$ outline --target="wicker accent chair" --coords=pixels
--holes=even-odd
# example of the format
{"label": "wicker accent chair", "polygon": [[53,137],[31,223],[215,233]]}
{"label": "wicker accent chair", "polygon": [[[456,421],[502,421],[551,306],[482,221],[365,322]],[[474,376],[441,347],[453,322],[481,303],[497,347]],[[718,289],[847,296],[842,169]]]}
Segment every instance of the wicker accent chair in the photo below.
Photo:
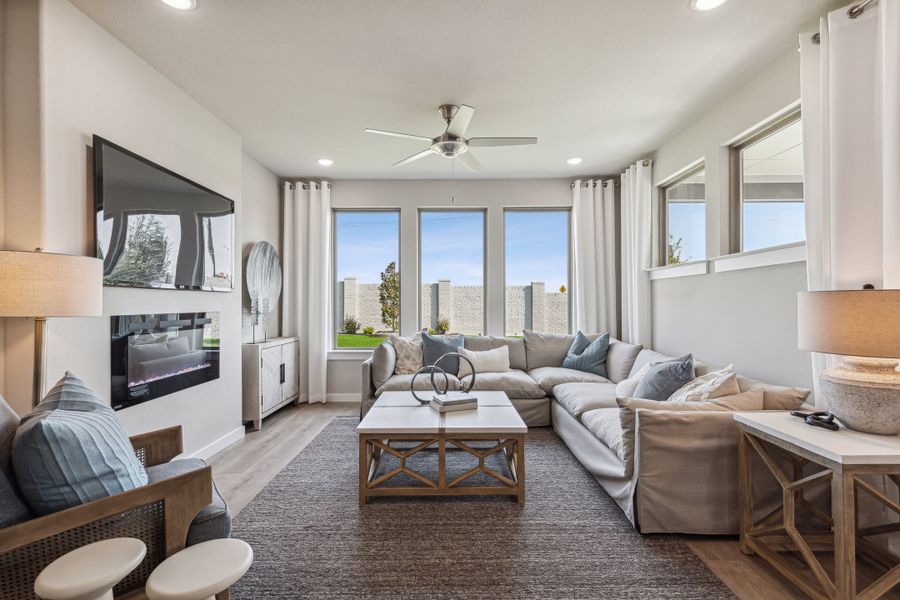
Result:
{"label": "wicker accent chair", "polygon": [[[34,581],[42,569],[52,561],[72,550],[89,543],[115,537],[132,537],[144,540],[148,553],[140,566],[115,587],[115,598],[131,600],[145,599],[144,585],[151,572],[162,560],[184,548],[189,528],[198,512],[213,501],[212,468],[206,466],[126,492],[23,522],[0,530],[0,599],[34,599]],[[147,468],[169,462],[182,452],[182,431],[180,425],[130,437],[136,455]],[[217,596],[217,600],[228,600],[228,591]]]}

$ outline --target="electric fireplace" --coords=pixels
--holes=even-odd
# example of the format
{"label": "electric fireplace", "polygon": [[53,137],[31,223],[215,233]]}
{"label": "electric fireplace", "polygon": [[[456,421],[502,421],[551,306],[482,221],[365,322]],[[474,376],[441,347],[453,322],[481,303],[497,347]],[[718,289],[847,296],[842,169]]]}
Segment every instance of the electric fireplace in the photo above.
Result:
{"label": "electric fireplace", "polygon": [[219,378],[220,374],[220,312],[203,312],[199,313],[173,313],[111,316],[111,402],[114,409],[119,410]]}

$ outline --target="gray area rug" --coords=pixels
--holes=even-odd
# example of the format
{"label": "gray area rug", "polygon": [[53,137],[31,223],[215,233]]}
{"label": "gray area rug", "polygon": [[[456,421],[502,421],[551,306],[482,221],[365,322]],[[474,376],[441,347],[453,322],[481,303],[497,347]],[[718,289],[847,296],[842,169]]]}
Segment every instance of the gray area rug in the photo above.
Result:
{"label": "gray area rug", "polygon": [[[526,507],[521,507],[511,498],[376,498],[362,510],[358,504],[358,447],[355,418],[337,418],[306,448],[238,515],[233,535],[252,544],[255,556],[253,567],[232,589],[233,600],[269,598],[286,599],[392,598],[397,599],[685,599],[710,600],[735,598],[677,536],[643,536],[634,531],[619,509],[549,428],[532,429],[526,440]],[[461,472],[470,466],[462,452],[448,453],[448,465]]]}

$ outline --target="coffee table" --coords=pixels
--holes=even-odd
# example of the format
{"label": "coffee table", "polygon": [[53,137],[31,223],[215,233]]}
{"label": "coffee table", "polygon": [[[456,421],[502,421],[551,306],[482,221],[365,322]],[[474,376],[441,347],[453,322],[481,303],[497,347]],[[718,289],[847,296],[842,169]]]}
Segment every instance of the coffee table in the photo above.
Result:
{"label": "coffee table", "polygon": [[[362,508],[372,496],[430,496],[499,495],[514,496],[522,506],[525,500],[525,463],[524,458],[526,426],[504,392],[492,391],[477,391],[478,409],[441,414],[416,400],[410,392],[384,392],[359,424],[359,502]],[[478,465],[452,478],[447,474],[447,451],[457,449],[478,458]],[[407,466],[408,458],[427,451],[432,452],[437,463],[437,481]],[[378,474],[378,467],[385,452],[396,458],[400,465],[384,474]],[[497,480],[495,485],[461,485],[479,472]],[[507,472],[501,473],[486,464],[486,459],[500,452]],[[385,485],[388,481],[403,473],[422,485]],[[404,447],[394,447],[398,442]],[[478,442],[477,447],[470,442]]]}

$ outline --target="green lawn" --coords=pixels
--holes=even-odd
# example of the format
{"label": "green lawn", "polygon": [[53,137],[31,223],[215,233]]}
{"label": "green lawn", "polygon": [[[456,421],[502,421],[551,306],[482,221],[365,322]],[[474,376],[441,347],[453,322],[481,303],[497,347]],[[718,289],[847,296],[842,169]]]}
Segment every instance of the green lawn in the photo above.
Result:
{"label": "green lawn", "polygon": [[337,334],[337,348],[374,348],[381,344],[387,337],[386,335],[374,334],[375,335],[355,334]]}

